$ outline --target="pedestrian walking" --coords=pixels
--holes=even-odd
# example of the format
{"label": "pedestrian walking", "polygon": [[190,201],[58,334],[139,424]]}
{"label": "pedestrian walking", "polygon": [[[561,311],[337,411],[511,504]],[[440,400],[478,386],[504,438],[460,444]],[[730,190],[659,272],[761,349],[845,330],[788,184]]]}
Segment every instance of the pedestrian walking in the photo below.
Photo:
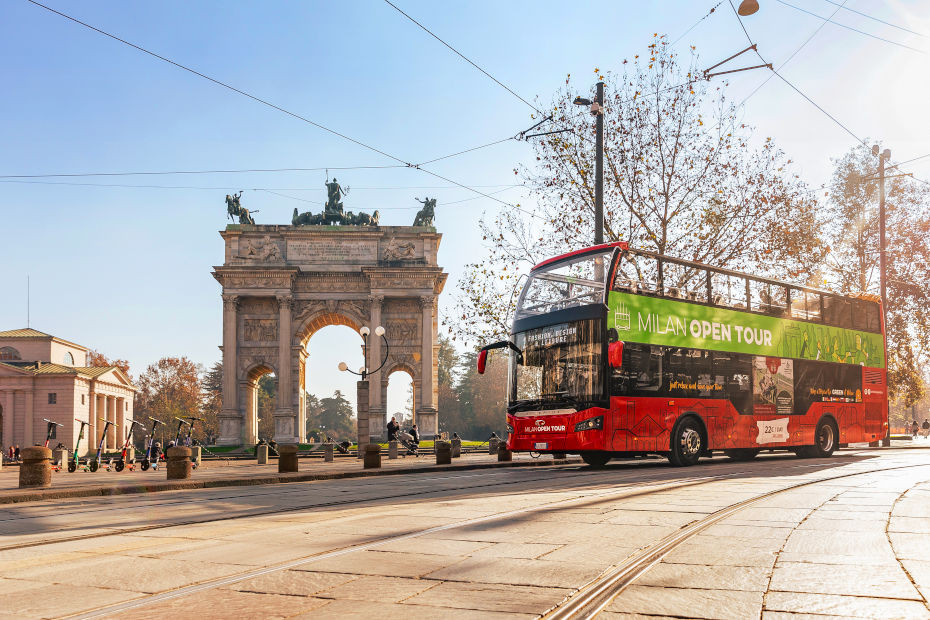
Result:
{"label": "pedestrian walking", "polygon": [[912,434],[915,439],[918,435],[919,429],[919,425],[917,421],[913,419],[912,428]]}
{"label": "pedestrian walking", "polygon": [[921,434],[925,437],[927,437],[930,433],[930,419],[925,418],[925,419],[922,425],[922,432]]}
{"label": "pedestrian walking", "polygon": [[396,421],[396,417],[392,417],[390,421],[387,426],[387,435],[388,441],[397,441],[397,434],[400,428],[398,422]]}
{"label": "pedestrian walking", "polygon": [[8,460],[9,462],[13,462],[14,458],[14,448],[13,444],[10,444],[8,452]]}
{"label": "pedestrian walking", "polygon": [[14,458],[17,463],[20,459],[20,448],[17,444],[14,449]]}

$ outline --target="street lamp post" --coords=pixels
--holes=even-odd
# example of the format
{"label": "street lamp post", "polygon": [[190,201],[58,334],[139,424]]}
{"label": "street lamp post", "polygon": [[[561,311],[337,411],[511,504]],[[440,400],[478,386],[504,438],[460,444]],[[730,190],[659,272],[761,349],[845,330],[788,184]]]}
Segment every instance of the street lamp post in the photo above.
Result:
{"label": "street lamp post", "polygon": [[596,85],[596,97],[594,101],[579,96],[572,102],[576,105],[590,106],[590,112],[596,116],[596,147],[595,194],[595,221],[594,244],[598,245],[604,242],[603,234],[604,228],[603,197],[603,131],[604,109],[604,83],[599,81]]}
{"label": "street lamp post", "polygon": [[[887,306],[886,283],[886,235],[885,231],[886,225],[885,188],[885,162],[890,160],[891,153],[888,148],[880,153],[878,144],[872,146],[872,154],[879,157],[878,171],[880,196],[879,207],[879,243],[880,289],[882,312],[882,325],[887,339]],[[890,446],[890,404],[888,400],[887,389],[885,396],[886,404],[886,422],[889,428],[882,439],[882,446]],[[887,345],[885,355],[887,369]]]}
{"label": "street lamp post", "polygon": [[377,326],[374,331],[375,335],[381,338],[385,348],[384,357],[379,366],[373,370],[368,369],[368,338],[371,332],[367,326],[363,326],[359,331],[363,338],[363,348],[364,364],[358,372],[350,370],[345,362],[340,362],[338,368],[342,371],[346,371],[359,376],[361,380],[357,382],[357,401],[358,457],[362,458],[364,446],[370,442],[369,409],[369,383],[368,379],[369,375],[376,373],[382,369],[387,361],[389,353],[389,343],[384,335],[386,330],[381,326]]}

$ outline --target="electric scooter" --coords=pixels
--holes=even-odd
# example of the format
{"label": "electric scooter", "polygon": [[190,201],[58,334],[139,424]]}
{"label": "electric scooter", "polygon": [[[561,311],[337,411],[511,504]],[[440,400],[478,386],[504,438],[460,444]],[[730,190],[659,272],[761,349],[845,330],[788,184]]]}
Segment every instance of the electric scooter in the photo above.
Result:
{"label": "electric scooter", "polygon": [[[115,468],[117,472],[121,472],[126,466],[126,456],[128,448],[131,443],[133,431],[136,425],[143,426],[142,423],[132,420],[131,420],[129,429],[126,440],[122,449],[121,454],[118,460],[115,464]],[[133,462],[129,464],[130,471],[134,471],[134,458]]]}
{"label": "electric scooter", "polygon": [[159,457],[161,455],[152,452],[156,441],[156,433],[158,425],[164,425],[166,424],[152,417],[148,417],[153,423],[151,435],[147,445],[146,454],[141,464],[141,470],[146,471],[151,467],[157,469]]}
{"label": "electric scooter", "polygon": [[97,418],[101,421],[106,423],[101,434],[101,437],[95,457],[89,462],[89,471],[96,472],[99,468],[102,452],[109,425],[117,426],[116,423],[102,418]]}
{"label": "electric scooter", "polygon": [[72,458],[68,463],[68,469],[69,473],[74,473],[79,465],[78,453],[80,442],[83,437],[85,428],[89,423],[85,421],[80,421],[81,426],[79,432],[78,438],[74,448],[74,452]]}
{"label": "electric scooter", "polygon": [[174,441],[174,446],[179,446],[180,444],[179,442],[183,426],[185,425],[190,426],[190,423],[183,419],[178,417],[174,417],[178,422],[176,437]]}
{"label": "electric scooter", "polygon": [[[43,419],[47,424],[47,434],[46,439],[44,445],[46,448],[49,446],[50,440],[55,432],[56,428],[65,426],[47,419]],[[53,460],[52,465],[52,471],[56,472],[61,470],[62,464],[58,463]]]}

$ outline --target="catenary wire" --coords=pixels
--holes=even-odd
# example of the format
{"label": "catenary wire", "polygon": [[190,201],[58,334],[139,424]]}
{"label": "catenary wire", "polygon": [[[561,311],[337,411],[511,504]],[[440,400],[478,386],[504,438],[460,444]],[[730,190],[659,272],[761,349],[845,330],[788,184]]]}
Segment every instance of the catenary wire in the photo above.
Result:
{"label": "catenary wire", "polygon": [[845,2],[841,5],[834,0],[824,0],[824,1],[837,6],[841,6],[844,10],[852,12],[872,20],[900,30],[922,37],[928,37],[925,34],[899,26],[897,25],[849,7],[844,6]]}
{"label": "catenary wire", "polygon": [[492,75],[473,61],[464,55],[425,26],[405,12],[389,0],[384,1],[406,18],[442,44],[450,50],[507,91],[522,102],[537,112],[542,115],[542,111]]}
{"label": "catenary wire", "polygon": [[709,10],[709,12],[699,19],[690,27],[670,44],[673,46],[676,44],[696,27],[706,19],[712,15],[721,4],[723,4],[723,0],[721,0]]}
{"label": "catenary wire", "polygon": [[309,168],[224,169],[208,170],[145,171],[121,172],[71,173],[30,174],[16,175],[0,175],[0,179],[16,179],[70,177],[123,176],[187,175],[239,173],[266,173],[289,172],[306,172],[330,170],[351,170],[407,168],[407,165],[391,165],[373,166],[336,166]]}
{"label": "catenary wire", "polygon": [[407,167],[413,168],[509,207],[514,208],[535,217],[543,218],[522,209],[517,205],[512,204],[433,172],[374,147],[272,103],[200,72],[105,31],[34,0],[25,0],[30,3],[119,42],[183,70],[203,78],[211,82],[306,123],[391,159]]}
{"label": "catenary wire", "polygon": [[783,0],[776,0],[780,3],[794,9],[843,28],[890,44],[904,48],[923,54],[927,54],[926,51],[909,45],[881,37],[846,25],[821,16],[813,12],[789,3]]}

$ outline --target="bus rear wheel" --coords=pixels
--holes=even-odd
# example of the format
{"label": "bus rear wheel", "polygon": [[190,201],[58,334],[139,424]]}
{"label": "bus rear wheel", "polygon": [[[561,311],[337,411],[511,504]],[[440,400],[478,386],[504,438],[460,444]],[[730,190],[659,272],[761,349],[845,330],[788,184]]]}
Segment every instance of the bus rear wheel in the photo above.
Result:
{"label": "bus rear wheel", "polygon": [[736,449],[724,450],[725,456],[735,461],[748,461],[753,459],[759,454],[759,449],[753,449],[750,448],[746,449]]}
{"label": "bus rear wheel", "polygon": [[596,469],[603,468],[611,458],[610,453],[599,451],[590,451],[586,452],[582,452],[580,456],[585,463],[591,467]]}
{"label": "bus rear wheel", "polygon": [[692,417],[685,417],[677,422],[670,437],[670,450],[668,458],[673,466],[689,466],[697,463],[704,448],[703,436],[698,422]]}
{"label": "bus rear wheel", "polygon": [[837,430],[833,422],[827,419],[822,419],[818,424],[815,433],[815,444],[807,449],[811,456],[823,458],[830,457],[836,449],[837,445],[838,435]]}

